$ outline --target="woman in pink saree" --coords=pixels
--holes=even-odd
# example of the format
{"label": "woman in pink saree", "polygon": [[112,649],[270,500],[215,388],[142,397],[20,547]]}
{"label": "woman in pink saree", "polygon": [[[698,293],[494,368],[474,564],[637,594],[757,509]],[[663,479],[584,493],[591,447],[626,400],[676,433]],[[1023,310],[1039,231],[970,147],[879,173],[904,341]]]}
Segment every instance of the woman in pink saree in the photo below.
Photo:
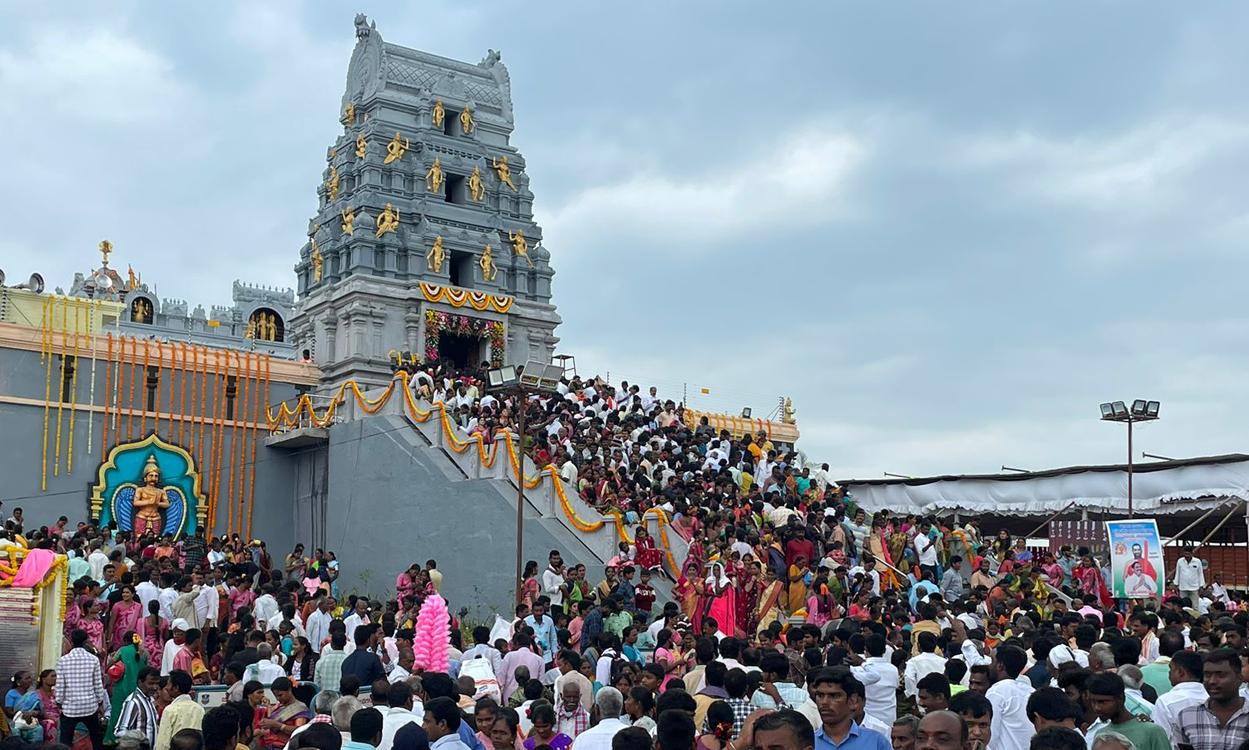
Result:
{"label": "woman in pink saree", "polygon": [[159,613],[159,601],[154,599],[149,604],[148,610],[149,614],[140,620],[135,630],[142,640],[143,647],[147,650],[149,658],[148,664],[159,665],[162,660],[164,646],[169,624]]}
{"label": "woman in pink saree", "polygon": [[143,613],[142,603],[137,600],[133,587],[125,584],[121,589],[121,600],[111,608],[108,627],[110,651],[115,651],[126,645],[125,634],[129,631],[138,632]]}
{"label": "woman in pink saree", "polygon": [[727,635],[733,635],[735,630],[736,614],[736,593],[732,583],[725,571],[723,564],[715,561],[711,566],[709,574],[705,581],[706,614],[715,620],[721,631]]}

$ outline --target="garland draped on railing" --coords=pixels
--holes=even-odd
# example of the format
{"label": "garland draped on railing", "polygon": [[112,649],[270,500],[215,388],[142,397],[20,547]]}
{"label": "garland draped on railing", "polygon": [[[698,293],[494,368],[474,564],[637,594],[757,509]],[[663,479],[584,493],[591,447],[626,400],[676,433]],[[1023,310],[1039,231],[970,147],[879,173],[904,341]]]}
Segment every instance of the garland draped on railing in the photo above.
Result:
{"label": "garland draped on railing", "polygon": [[[591,521],[581,517],[568,499],[562,478],[554,465],[548,464],[535,476],[525,475],[516,447],[513,433],[507,429],[500,430],[487,448],[486,438],[475,432],[466,441],[457,435],[446,405],[442,402],[434,402],[428,412],[419,406],[409,386],[409,374],[399,370],[386,389],[376,399],[367,399],[353,379],[341,385],[324,411],[318,415],[308,394],[301,395],[293,408],[282,402],[275,411],[266,407],[266,417],[271,431],[296,427],[304,413],[312,426],[323,427],[330,425],[340,404],[345,402],[349,392],[358,407],[367,414],[374,414],[381,410],[398,389],[402,390],[405,411],[415,422],[425,424],[436,412],[449,450],[461,455],[475,447],[483,467],[492,468],[497,458],[500,442],[505,446],[512,473],[528,489],[536,489],[547,477],[551,481],[561,509],[573,528],[584,533],[592,533],[603,528],[607,522],[603,520]],[[654,516],[658,522],[660,543],[673,576],[679,575],[680,570],[672,551],[667,531],[671,521],[662,509],[650,508],[641,515],[644,524],[648,516]],[[630,544],[634,541],[620,512],[613,510],[607,512],[612,518],[618,538]]]}

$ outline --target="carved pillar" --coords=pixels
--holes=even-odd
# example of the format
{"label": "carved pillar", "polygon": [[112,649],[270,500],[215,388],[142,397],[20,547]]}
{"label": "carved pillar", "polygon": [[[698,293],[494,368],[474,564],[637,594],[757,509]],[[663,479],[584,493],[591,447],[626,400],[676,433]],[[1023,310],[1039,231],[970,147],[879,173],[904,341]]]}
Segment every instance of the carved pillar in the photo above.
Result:
{"label": "carved pillar", "polygon": [[338,325],[337,318],[332,312],[321,319],[322,324],[325,332],[325,345],[322,359],[320,361],[324,364],[328,364],[337,360],[337,331]]}
{"label": "carved pillar", "polygon": [[422,317],[418,308],[412,308],[407,311],[404,316],[405,338],[407,349],[415,354],[423,360],[423,351],[420,338]]}

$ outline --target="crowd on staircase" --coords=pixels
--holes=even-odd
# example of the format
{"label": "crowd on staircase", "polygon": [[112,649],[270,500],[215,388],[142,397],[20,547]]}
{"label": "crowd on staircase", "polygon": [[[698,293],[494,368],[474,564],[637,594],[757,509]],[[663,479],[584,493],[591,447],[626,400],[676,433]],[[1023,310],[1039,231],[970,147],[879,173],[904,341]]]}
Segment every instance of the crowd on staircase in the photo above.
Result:
{"label": "crowd on staircase", "polygon": [[[937,748],[1141,750],[1242,748],[1249,740],[1248,657],[1244,600],[1207,573],[1189,549],[1166,577],[1165,597],[1113,600],[1102,560],[1084,550],[1040,551],[1000,530],[985,534],[974,517],[963,524],[857,507],[822,467],[812,470],[763,434],[731,435],[684,420],[679,406],[639,387],[570,378],[557,394],[533,397],[524,450],[540,464],[552,464],[585,501],[639,521],[650,508],[661,508],[690,550],[675,572],[641,525],[595,581],[556,550],[527,566],[515,611],[491,624],[462,623],[440,593],[445,576],[473,577],[472,560],[415,563],[395,577],[395,596],[379,601],[339,590],[337,561],[329,551],[296,549],[275,559],[262,540],[146,537],[66,520],[31,530],[18,510],[6,523],[3,550],[48,549],[68,554],[73,594],[64,619],[64,653],[54,670],[14,673],[5,699],[0,750],[46,745],[203,750],[305,748],[375,750],[650,750]],[[461,428],[488,436],[513,423],[517,394],[492,394],[471,377],[433,370],[411,378],[421,394],[448,404]],[[654,580],[671,575],[673,600],[660,603]],[[223,705],[204,711],[203,697],[223,690]]]}

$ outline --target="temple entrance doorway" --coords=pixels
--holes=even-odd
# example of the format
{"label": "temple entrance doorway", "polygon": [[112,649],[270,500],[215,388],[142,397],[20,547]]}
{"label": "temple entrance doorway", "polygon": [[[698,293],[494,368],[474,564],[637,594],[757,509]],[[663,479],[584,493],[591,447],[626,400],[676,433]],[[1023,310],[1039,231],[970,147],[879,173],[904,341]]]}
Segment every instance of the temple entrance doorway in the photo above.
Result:
{"label": "temple entrance doorway", "polygon": [[439,334],[438,351],[440,360],[453,362],[458,369],[470,369],[479,365],[481,360],[481,339],[477,337],[446,332]]}

